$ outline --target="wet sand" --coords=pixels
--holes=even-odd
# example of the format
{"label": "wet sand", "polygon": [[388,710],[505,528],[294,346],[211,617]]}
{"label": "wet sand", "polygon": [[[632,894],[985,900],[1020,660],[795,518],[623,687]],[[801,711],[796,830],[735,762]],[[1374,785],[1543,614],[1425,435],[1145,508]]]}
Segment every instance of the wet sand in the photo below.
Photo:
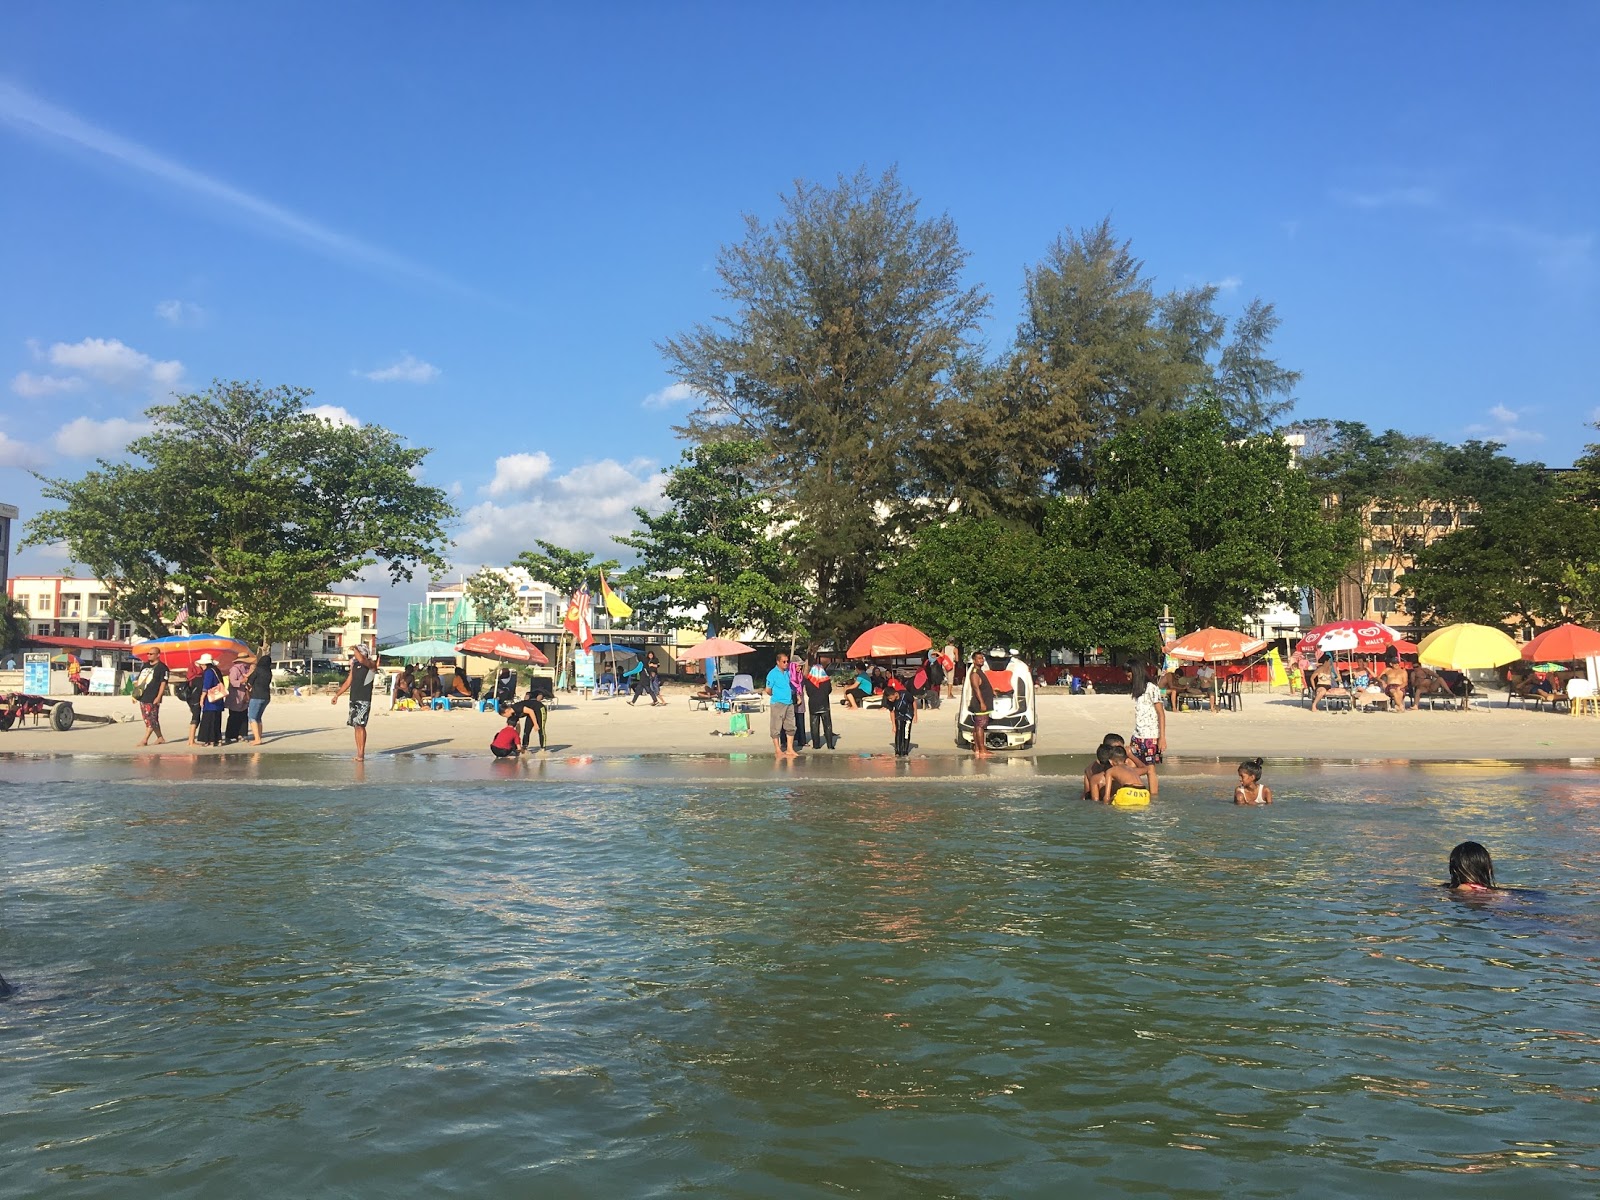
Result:
{"label": "wet sand", "polygon": [[[1281,692],[1246,694],[1241,713],[1186,712],[1168,717],[1168,755],[1200,761],[1260,756],[1266,759],[1527,760],[1591,760],[1600,750],[1600,720],[1505,706],[1500,692],[1470,712],[1314,713]],[[209,749],[187,746],[187,709],[171,699],[163,707],[164,746],[138,747],[143,728],[132,700],[124,697],[80,697],[73,702],[77,712],[117,717],[116,725],[77,724],[61,733],[42,721],[0,733],[0,755],[213,757],[240,753],[354,755],[346,704],[321,697],[279,697],[266,709],[266,744]],[[766,714],[751,714],[752,735],[727,737],[728,715],[691,708],[686,687],[669,687],[662,707],[564,695],[550,713],[551,754],[609,757],[676,754],[771,759]],[[368,758],[425,755],[489,757],[488,744],[502,718],[474,710],[391,712],[379,700],[369,726]],[[997,755],[999,759],[1088,755],[1106,732],[1130,733],[1133,705],[1126,695],[1071,696],[1046,692],[1039,697],[1040,731],[1034,750]],[[834,706],[834,730],[842,737],[837,752],[807,752],[800,761],[891,755],[890,717],[876,710],[853,711]],[[913,758],[948,764],[971,757],[954,744],[955,703],[947,700],[941,709],[921,712],[913,734]]]}

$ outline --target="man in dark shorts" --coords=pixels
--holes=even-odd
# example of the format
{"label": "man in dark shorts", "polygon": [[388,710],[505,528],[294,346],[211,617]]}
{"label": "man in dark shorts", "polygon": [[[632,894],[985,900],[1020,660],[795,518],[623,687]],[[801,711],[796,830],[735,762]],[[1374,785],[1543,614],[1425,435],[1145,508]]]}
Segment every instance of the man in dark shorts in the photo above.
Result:
{"label": "man in dark shorts", "polygon": [[143,747],[149,743],[150,738],[154,736],[158,745],[164,743],[159,720],[159,709],[167,688],[168,668],[161,660],[158,650],[150,667],[140,673],[140,679],[143,685],[135,696],[146,730],[144,738],[137,746]]}
{"label": "man in dark shorts", "polygon": [[364,646],[358,644],[351,649],[349,673],[330,700],[335,704],[341,696],[349,691],[349,712],[348,723],[353,729],[356,761],[364,761],[367,736],[367,725],[371,711],[371,693],[377,670]]}
{"label": "man in dark shorts", "polygon": [[994,691],[986,671],[986,660],[983,654],[975,653],[968,676],[971,686],[969,709],[973,719],[972,743],[975,757],[980,758],[991,756],[986,741],[987,724],[994,707]]}

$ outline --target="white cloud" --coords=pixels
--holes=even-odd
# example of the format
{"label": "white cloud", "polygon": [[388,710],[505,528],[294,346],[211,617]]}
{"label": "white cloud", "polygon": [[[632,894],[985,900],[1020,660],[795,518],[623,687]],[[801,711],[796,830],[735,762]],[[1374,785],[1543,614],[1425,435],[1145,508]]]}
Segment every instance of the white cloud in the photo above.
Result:
{"label": "white cloud", "polygon": [[207,315],[205,310],[198,305],[191,302],[178,299],[160,301],[155,307],[155,314],[170,324],[179,327],[191,327],[203,324]]}
{"label": "white cloud", "polygon": [[1545,435],[1541,432],[1523,427],[1522,422],[1529,410],[1514,410],[1503,404],[1496,404],[1488,412],[1489,422],[1465,426],[1464,433],[1474,438],[1510,445],[1519,442],[1536,442],[1544,440]]}
{"label": "white cloud", "polygon": [[691,403],[699,403],[702,395],[689,385],[681,382],[672,384],[648,395],[642,400],[642,406],[651,409],[665,409]]}
{"label": "white cloud", "polygon": [[11,389],[17,394],[27,398],[38,398],[79,391],[85,386],[85,381],[81,378],[70,376],[36,375],[27,371],[21,371],[11,380]]}
{"label": "white cloud", "polygon": [[1502,246],[1530,257],[1536,266],[1550,275],[1560,277],[1572,276],[1586,269],[1591,263],[1596,244],[1596,235],[1592,232],[1569,234],[1554,234],[1515,222],[1479,221],[1469,227],[1468,234],[1473,240],[1481,244]]}
{"label": "white cloud", "polygon": [[366,379],[377,382],[403,382],[417,384],[426,384],[437,378],[441,372],[437,367],[406,353],[394,364],[368,372],[360,373]]}
{"label": "white cloud", "polygon": [[[526,496],[509,505],[487,501],[470,508],[464,515],[462,532],[456,537],[456,556],[462,561],[505,563],[540,539],[606,556],[616,554],[613,537],[636,529],[635,506],[659,512],[663,477],[653,463],[641,459],[627,464],[608,459],[579,466],[559,476],[546,475],[529,485]],[[531,459],[548,458],[541,454],[525,456]]]}
{"label": "white cloud", "polygon": [[1242,285],[1242,278],[1231,275],[1211,283],[1219,292],[1228,293],[1238,290]]}
{"label": "white cloud", "polygon": [[86,416],[82,416],[58,428],[52,440],[55,450],[68,457],[108,457],[121,452],[130,441],[149,432],[151,427],[148,422],[117,418],[96,421]]}
{"label": "white cloud", "polygon": [[531,454],[518,453],[497,458],[494,477],[485,490],[492,496],[504,496],[525,492],[547,478],[553,462],[543,451]]}
{"label": "white cloud", "polygon": [[48,357],[53,365],[82,373],[110,387],[121,389],[144,388],[158,394],[169,392],[182,380],[183,364],[176,360],[158,361],[116,339],[85,338],[79,344],[55,343],[49,348]]}
{"label": "white cloud", "polygon": [[41,467],[47,462],[47,455],[39,448],[30,443],[17,440],[0,431],[0,467],[6,467],[30,470]]}
{"label": "white cloud", "polygon": [[361,421],[353,416],[348,410],[341,406],[329,405],[317,405],[305,408],[307,415],[317,417],[331,425],[357,428],[361,427]]}
{"label": "white cloud", "polygon": [[1346,190],[1336,190],[1332,196],[1338,203],[1364,210],[1373,210],[1395,208],[1434,208],[1440,205],[1440,197],[1435,189],[1423,186],[1404,186],[1373,191],[1361,192]]}
{"label": "white cloud", "polygon": [[476,295],[471,290],[408,259],[322,225],[313,220],[166,157],[149,148],[91,124],[9,82],[0,80],[0,122],[48,144],[62,144],[74,151],[87,150],[207,202],[277,236],[306,245],[333,258],[413,278],[465,295]]}

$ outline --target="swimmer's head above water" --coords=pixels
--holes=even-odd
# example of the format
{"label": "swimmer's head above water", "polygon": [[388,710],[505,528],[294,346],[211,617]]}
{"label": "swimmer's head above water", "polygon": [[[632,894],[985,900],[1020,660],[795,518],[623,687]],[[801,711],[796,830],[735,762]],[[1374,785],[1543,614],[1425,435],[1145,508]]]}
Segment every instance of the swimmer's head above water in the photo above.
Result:
{"label": "swimmer's head above water", "polygon": [[1489,851],[1476,841],[1465,841],[1454,847],[1449,858],[1450,887],[1454,889],[1495,889],[1493,864]]}
{"label": "swimmer's head above water", "polygon": [[1253,759],[1243,761],[1238,764],[1238,773],[1242,782],[1252,785],[1260,783],[1264,769],[1264,761],[1258,757]]}

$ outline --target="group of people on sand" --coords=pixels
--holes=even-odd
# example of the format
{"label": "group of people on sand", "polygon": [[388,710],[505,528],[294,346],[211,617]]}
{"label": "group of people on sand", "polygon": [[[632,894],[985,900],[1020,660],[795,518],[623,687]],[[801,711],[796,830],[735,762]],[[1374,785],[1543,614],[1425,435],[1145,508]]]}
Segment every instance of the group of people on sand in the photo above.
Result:
{"label": "group of people on sand", "polygon": [[188,705],[190,718],[187,744],[207,748],[235,744],[248,738],[252,745],[263,745],[263,717],[272,695],[272,661],[268,644],[255,653],[244,651],[225,669],[211,653],[200,654],[184,671],[184,678],[173,681],[175,662],[169,665],[159,650],[136,677],[131,692],[146,731],[138,746],[148,746],[153,737],[157,745],[165,743],[160,720],[161,703],[169,694]]}

